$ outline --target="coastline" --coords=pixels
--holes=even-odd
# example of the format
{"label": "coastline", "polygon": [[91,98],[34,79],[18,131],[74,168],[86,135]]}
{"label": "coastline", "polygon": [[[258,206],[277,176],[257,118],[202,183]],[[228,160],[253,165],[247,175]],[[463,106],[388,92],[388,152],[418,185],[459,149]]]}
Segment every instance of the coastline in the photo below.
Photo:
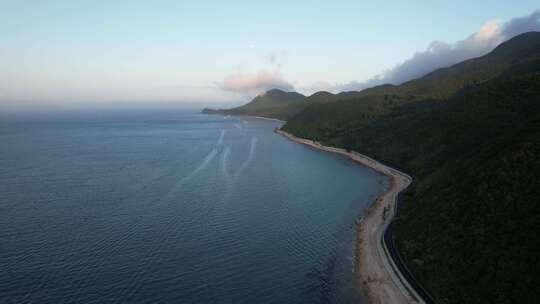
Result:
{"label": "coastline", "polygon": [[282,123],[286,123],[286,121],[274,118],[265,117],[261,116],[257,116],[247,115],[247,117],[255,118],[260,119],[273,121],[277,121]]}
{"label": "coastline", "polygon": [[275,132],[294,142],[306,145],[313,148],[346,156],[355,162],[372,169],[390,178],[390,186],[388,190],[378,196],[366,214],[357,225],[356,268],[361,288],[365,290],[370,303],[424,303],[407,281],[398,270],[389,254],[385,244],[382,239],[387,228],[391,222],[395,214],[397,195],[409,186],[412,180],[410,176],[393,168],[387,166],[369,157],[357,152],[323,145],[318,142],[297,137],[279,129],[275,129]]}
{"label": "coastline", "polygon": [[261,116],[247,115],[221,114],[210,114],[202,113],[200,114],[207,115],[221,115],[226,118],[231,116],[238,117],[245,117],[259,119],[273,121],[281,122],[282,123],[286,123],[286,121],[275,118],[265,117]]}

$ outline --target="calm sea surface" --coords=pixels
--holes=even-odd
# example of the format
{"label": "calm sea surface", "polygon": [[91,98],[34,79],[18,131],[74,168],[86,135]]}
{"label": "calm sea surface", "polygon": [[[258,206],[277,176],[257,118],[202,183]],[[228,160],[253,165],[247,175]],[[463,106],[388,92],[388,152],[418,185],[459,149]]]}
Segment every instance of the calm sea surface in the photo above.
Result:
{"label": "calm sea surface", "polygon": [[362,303],[362,295],[357,291],[354,276],[354,226],[356,218],[364,213],[375,196],[387,186],[387,179],[342,157],[317,151],[291,142],[272,132],[279,122],[258,119],[200,115],[183,111],[65,115],[18,119],[3,118],[0,124],[0,303]]}

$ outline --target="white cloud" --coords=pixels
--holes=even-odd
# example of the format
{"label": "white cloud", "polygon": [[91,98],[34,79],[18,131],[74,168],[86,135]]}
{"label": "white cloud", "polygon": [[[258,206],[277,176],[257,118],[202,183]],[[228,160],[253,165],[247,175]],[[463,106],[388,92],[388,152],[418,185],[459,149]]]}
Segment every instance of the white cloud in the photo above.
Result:
{"label": "white cloud", "polygon": [[278,70],[270,71],[264,70],[260,70],[255,73],[238,73],[227,76],[224,79],[219,85],[223,90],[236,92],[247,95],[255,95],[271,89],[281,89],[287,91],[292,91],[294,88],[291,83],[286,80]]}
{"label": "white cloud", "polygon": [[281,71],[282,65],[282,58],[288,53],[284,50],[277,51],[273,51],[262,58],[264,62],[265,68],[261,68],[255,72],[244,72],[238,71],[225,77],[222,81],[216,84],[223,90],[238,93],[246,97],[251,97],[271,89],[280,89],[286,91],[294,91],[294,87],[290,81],[286,80]]}
{"label": "white cloud", "polygon": [[422,76],[430,72],[439,68],[450,66],[465,60],[481,56],[489,52],[502,42],[522,33],[530,31],[540,31],[540,11],[535,11],[530,15],[512,19],[501,26],[499,20],[493,20],[486,23],[475,33],[464,39],[453,43],[438,41],[431,42],[425,50],[417,52],[410,58],[390,69],[363,82],[356,81],[352,81],[348,83],[336,84],[327,90],[334,92],[344,91],[359,90],[386,83],[399,84]]}
{"label": "white cloud", "polygon": [[517,18],[515,18],[506,23],[502,31],[502,35],[507,39],[508,39],[522,33],[532,31],[540,31],[540,10],[539,10],[532,13],[531,15]]}

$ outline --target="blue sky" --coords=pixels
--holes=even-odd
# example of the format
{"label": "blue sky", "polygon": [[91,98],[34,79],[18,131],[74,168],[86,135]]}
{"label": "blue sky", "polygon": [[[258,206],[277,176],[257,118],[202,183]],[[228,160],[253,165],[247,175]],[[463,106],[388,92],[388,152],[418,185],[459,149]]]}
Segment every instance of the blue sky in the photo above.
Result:
{"label": "blue sky", "polygon": [[529,15],[540,7],[537,1],[319,1],[16,1],[0,1],[0,105],[28,105],[131,102],[241,102],[266,86],[260,84],[268,80],[308,94],[317,89],[337,90],[342,83],[361,82],[396,66],[427,48],[434,41],[455,42],[465,39],[492,20],[503,24],[516,17]]}

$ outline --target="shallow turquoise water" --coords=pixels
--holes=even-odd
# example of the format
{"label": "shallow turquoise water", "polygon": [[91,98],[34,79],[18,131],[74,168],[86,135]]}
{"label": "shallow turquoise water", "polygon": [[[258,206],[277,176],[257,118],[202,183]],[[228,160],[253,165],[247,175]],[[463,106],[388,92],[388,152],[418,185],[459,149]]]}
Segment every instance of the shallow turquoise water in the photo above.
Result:
{"label": "shallow turquoise water", "polygon": [[3,119],[0,127],[0,303],[62,303],[363,303],[354,281],[354,223],[374,198],[388,184],[386,178],[339,156],[314,150],[291,142],[271,131],[281,123],[262,119],[209,116],[180,111],[88,114]]}

